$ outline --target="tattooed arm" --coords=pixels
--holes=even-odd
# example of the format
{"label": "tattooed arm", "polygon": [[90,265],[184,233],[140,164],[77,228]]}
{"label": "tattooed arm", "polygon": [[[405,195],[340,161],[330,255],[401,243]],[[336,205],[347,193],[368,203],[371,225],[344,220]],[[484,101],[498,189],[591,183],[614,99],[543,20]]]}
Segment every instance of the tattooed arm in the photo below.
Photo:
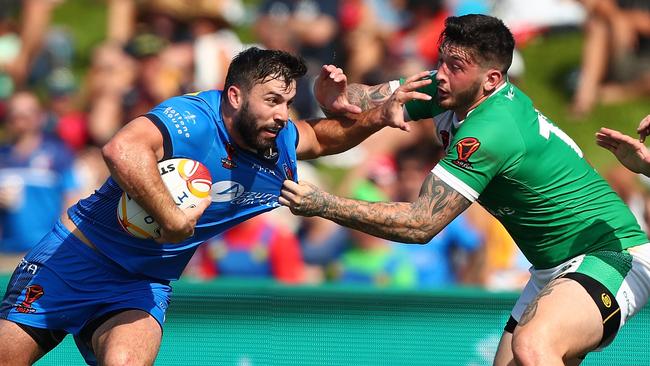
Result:
{"label": "tattooed arm", "polygon": [[411,243],[426,243],[439,232],[458,215],[470,206],[471,202],[432,173],[423,182],[418,199],[413,203],[401,202],[367,202],[343,198],[325,192],[306,182],[295,183],[289,180],[285,181],[279,200],[281,204],[289,207],[294,214],[305,216],[319,216],[333,221],[345,226],[376,236],[395,241]]}
{"label": "tattooed arm", "polygon": [[369,110],[382,104],[390,97],[393,91],[389,83],[384,83],[372,86],[361,84],[353,84],[347,85],[347,80],[346,76],[341,69],[331,65],[324,65],[314,84],[314,94],[325,115],[330,118],[351,113],[358,113]]}

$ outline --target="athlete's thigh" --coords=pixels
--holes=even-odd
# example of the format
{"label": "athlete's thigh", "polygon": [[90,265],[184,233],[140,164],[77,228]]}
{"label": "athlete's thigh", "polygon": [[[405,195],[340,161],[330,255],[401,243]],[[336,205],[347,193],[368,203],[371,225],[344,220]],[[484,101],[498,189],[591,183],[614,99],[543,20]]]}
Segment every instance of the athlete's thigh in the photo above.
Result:
{"label": "athlete's thigh", "polygon": [[596,348],[602,339],[603,333],[602,316],[593,299],[581,284],[574,280],[566,278],[559,278],[551,281],[540,291],[535,299],[528,306],[514,331],[514,342],[516,343],[518,337],[528,337],[538,343],[551,349],[557,354],[562,355],[566,360],[575,359]]}
{"label": "athlete's thigh", "polygon": [[97,328],[92,337],[92,345],[99,364],[106,365],[120,365],[124,364],[135,365],[152,365],[159,350],[162,334],[161,326],[153,316],[141,310],[127,310],[113,316]]}
{"label": "athlete's thigh", "polygon": [[15,323],[0,318],[0,366],[13,366],[30,365],[44,355],[42,350],[30,335],[25,332],[22,328]]}

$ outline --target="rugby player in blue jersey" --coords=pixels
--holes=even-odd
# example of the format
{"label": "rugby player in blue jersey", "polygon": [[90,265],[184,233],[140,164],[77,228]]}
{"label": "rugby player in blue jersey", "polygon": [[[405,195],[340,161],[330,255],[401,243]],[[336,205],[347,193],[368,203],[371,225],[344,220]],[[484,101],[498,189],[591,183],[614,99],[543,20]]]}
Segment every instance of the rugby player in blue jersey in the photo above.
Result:
{"label": "rugby player in blue jersey", "polygon": [[[30,365],[57,346],[67,334],[72,334],[87,363],[106,365],[152,365],[160,346],[164,316],[171,294],[170,281],[177,279],[199,244],[244,220],[277,207],[280,190],[285,179],[297,180],[296,159],[308,159],[349,149],[385,126],[409,129],[405,124],[382,118],[370,121],[366,112],[336,119],[289,120],[289,109],[296,93],[296,79],[305,75],[306,67],[301,59],[284,52],[251,48],[236,56],[230,66],[223,91],[212,90],[171,98],[125,126],[101,150],[112,175],[98,191],[69,208],[67,213],[16,268],[0,307],[0,365]],[[211,197],[194,209],[180,210],[164,187],[157,165],[160,160],[183,157],[200,161],[209,169],[213,182]],[[137,239],[122,229],[116,214],[116,205],[124,190],[162,225],[159,239]],[[345,90],[347,80],[340,70],[330,65],[324,67],[318,84],[327,90]],[[420,80],[426,73],[412,76],[394,95],[398,100],[431,98],[414,91],[430,82]],[[337,93],[332,93],[332,104],[357,113],[354,107],[336,99]]]}

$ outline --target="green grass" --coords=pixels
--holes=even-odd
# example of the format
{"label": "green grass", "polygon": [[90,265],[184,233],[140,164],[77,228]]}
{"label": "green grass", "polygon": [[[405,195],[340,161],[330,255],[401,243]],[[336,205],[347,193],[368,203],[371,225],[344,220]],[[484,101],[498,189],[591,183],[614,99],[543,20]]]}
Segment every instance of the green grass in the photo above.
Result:
{"label": "green grass", "polygon": [[599,171],[616,162],[612,154],[596,145],[594,134],[601,127],[611,127],[633,135],[640,120],[650,113],[650,100],[646,99],[629,101],[618,105],[597,106],[591,114],[580,120],[573,119],[568,112],[571,99],[566,87],[568,77],[571,71],[578,67],[581,59],[582,35],[577,32],[562,34],[555,34],[537,39],[522,50],[526,68],[525,76],[519,85],[533,100],[537,108],[541,111],[574,139],[584,152],[586,157]]}
{"label": "green grass", "polygon": [[106,9],[106,1],[92,0],[66,0],[56,7],[52,19],[52,23],[58,26],[61,26],[71,32],[75,43],[75,62],[74,66],[76,74],[83,74],[90,63],[93,48],[101,43],[106,37],[107,22]]}

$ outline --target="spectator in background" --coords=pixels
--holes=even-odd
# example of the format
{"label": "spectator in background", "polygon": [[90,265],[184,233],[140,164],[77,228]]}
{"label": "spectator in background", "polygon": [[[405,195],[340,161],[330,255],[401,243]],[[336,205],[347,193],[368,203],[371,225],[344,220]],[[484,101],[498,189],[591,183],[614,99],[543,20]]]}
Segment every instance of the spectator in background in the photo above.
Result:
{"label": "spectator in background", "polygon": [[100,147],[110,139],[125,121],[123,106],[123,100],[134,84],[137,76],[137,62],[123,50],[119,44],[113,43],[108,43],[97,46],[93,51],[90,68],[86,76],[85,100],[88,105],[88,130],[90,142]]}
{"label": "spectator in background", "polygon": [[[43,235],[49,231],[64,210],[78,199],[78,185],[73,172],[74,159],[72,154],[61,141],[43,132],[45,117],[36,95],[28,92],[20,92],[13,95],[9,101],[6,123],[7,142],[0,147],[0,253],[7,255],[21,256],[40,240]],[[18,263],[18,257],[13,257],[15,262],[11,268],[0,268],[6,272]]]}
{"label": "spectator in background", "polygon": [[[332,282],[362,284],[384,287],[385,286],[416,287],[418,279],[417,269],[408,256],[387,240],[373,236],[357,230],[346,229],[349,235],[348,245],[339,258],[328,267],[328,277]],[[372,202],[387,201],[388,197],[375,185],[368,180],[357,185],[352,194],[353,198]]]}
{"label": "spectator in background", "polygon": [[18,50],[11,59],[0,64],[0,71],[3,71],[10,75],[13,81],[16,86],[23,86],[29,74],[33,62],[40,51],[50,20],[51,14],[54,8],[61,0],[33,0],[13,1],[9,0],[1,2],[1,10],[3,18],[15,16],[14,12],[20,12],[19,46]]}
{"label": "spectator in background", "polygon": [[236,278],[273,278],[280,282],[294,284],[304,282],[304,265],[298,240],[286,227],[272,221],[270,216],[264,214],[245,221],[210,240],[200,247],[185,274],[205,279],[209,279],[217,277]]}
{"label": "spectator in background", "polygon": [[625,202],[632,212],[637,220],[641,229],[647,233],[647,226],[645,221],[646,213],[646,196],[640,185],[637,175],[623,166],[617,164],[612,166],[605,172],[604,177],[608,182],[612,188],[621,198]]}
{"label": "spectator in background", "polygon": [[263,0],[259,6],[259,15],[255,22],[253,30],[256,37],[263,46],[270,49],[279,49],[301,55],[306,61],[308,68],[307,77],[300,79],[297,87],[298,91],[293,107],[300,118],[310,118],[320,114],[317,104],[314,100],[312,89],[313,80],[319,72],[322,64],[335,64],[343,62],[337,54],[339,29],[338,20],[339,0],[322,1],[308,0]]}
{"label": "spectator in background", "polygon": [[442,0],[407,0],[406,7],[411,16],[409,22],[389,40],[389,54],[396,59],[399,74],[404,75],[412,74],[413,71],[433,69],[438,61],[438,47],[432,46],[438,44],[438,39],[444,28],[446,19],[450,14]]}
{"label": "spectator in background", "polygon": [[383,80],[389,76],[381,77],[390,70],[382,67],[386,65],[388,43],[395,33],[401,29],[410,17],[406,9],[406,1],[398,0],[342,0],[340,9],[339,18],[341,30],[341,39],[345,52],[345,67],[349,81],[356,82],[371,83],[369,79],[378,77]]}
{"label": "spectator in background", "polygon": [[88,144],[88,131],[87,126],[88,122],[86,113],[82,111],[78,104],[79,103],[77,91],[76,81],[72,73],[69,69],[61,68],[51,73],[46,81],[48,99],[47,112],[47,127],[48,131],[56,134],[66,145],[70,149],[76,152],[80,151]]}
{"label": "spectator in background", "polygon": [[486,288],[493,290],[519,290],[523,289],[530,277],[529,269],[531,265],[516,244],[510,235],[498,220],[479,205],[473,203],[464,214],[470,225],[478,231],[483,240],[480,250],[475,255],[475,267],[468,271],[468,282],[480,284]]}
{"label": "spectator in background", "polygon": [[[425,245],[403,245],[399,248],[404,251],[417,269],[418,281],[418,287],[425,288],[451,286],[463,283],[479,283],[479,255],[482,249],[483,239],[478,231],[464,216],[460,215]],[[397,191],[392,200],[411,202],[417,200],[422,182],[437,162],[441,152],[439,147],[430,143],[412,145],[398,151],[396,155],[397,171]]]}
{"label": "spectator in background", "polygon": [[646,0],[580,0],[588,14],[585,26],[585,37],[582,58],[582,64],[571,108],[572,112],[580,118],[590,112],[597,103],[616,102],[641,96],[650,96],[650,3]]}

